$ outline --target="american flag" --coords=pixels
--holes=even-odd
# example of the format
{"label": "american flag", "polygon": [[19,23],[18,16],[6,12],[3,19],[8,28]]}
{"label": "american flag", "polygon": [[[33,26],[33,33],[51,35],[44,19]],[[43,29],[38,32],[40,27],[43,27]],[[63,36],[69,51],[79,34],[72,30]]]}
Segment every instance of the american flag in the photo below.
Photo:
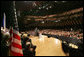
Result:
{"label": "american flag", "polygon": [[10,49],[10,54],[13,56],[23,56],[22,46],[21,41],[19,34],[20,33],[16,30],[12,28],[10,30],[10,42],[11,40]]}
{"label": "american flag", "polygon": [[[23,56],[22,46],[21,41],[19,30],[18,26],[17,17],[15,13],[14,26],[15,27],[11,27],[10,30],[10,56]],[[15,8],[14,7],[14,12],[16,12]],[[14,3],[15,5],[15,0]]]}

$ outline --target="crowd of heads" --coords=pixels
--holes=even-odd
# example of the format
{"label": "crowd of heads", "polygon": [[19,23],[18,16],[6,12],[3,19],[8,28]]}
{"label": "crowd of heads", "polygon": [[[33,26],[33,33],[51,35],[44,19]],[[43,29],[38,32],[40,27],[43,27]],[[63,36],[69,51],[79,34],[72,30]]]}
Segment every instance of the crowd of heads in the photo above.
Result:
{"label": "crowd of heads", "polygon": [[46,34],[57,35],[62,36],[75,38],[79,39],[83,39],[83,32],[77,31],[68,31],[58,30],[46,29],[45,30],[41,30],[40,32]]}
{"label": "crowd of heads", "polygon": [[[61,30],[49,29],[42,29],[44,30],[39,30],[39,32],[37,33],[46,34],[55,35],[68,37],[79,39],[83,39],[83,31],[79,30],[73,31],[75,30],[71,31],[67,31]],[[32,29],[32,31],[22,32],[21,31],[22,35],[24,35],[22,34],[27,35],[28,34],[29,36],[29,34],[35,36],[36,32],[35,33]]]}
{"label": "crowd of heads", "polygon": [[35,52],[36,46],[32,44],[32,40],[29,38],[30,34],[25,33],[21,33],[21,39],[23,51],[23,55],[26,56],[35,56],[36,50]]}

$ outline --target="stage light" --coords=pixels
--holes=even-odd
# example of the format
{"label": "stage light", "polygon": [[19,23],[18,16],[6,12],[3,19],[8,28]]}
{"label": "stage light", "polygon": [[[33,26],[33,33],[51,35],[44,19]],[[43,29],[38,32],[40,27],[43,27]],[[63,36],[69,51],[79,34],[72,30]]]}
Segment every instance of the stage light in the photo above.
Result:
{"label": "stage light", "polygon": [[70,48],[72,45],[72,43],[69,43]]}

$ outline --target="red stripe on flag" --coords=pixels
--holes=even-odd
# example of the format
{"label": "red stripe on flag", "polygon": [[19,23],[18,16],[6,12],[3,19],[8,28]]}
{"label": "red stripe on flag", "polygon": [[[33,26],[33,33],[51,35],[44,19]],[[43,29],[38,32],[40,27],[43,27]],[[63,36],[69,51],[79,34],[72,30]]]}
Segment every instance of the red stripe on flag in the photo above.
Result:
{"label": "red stripe on flag", "polygon": [[22,46],[13,42],[11,45],[17,48],[22,49]]}
{"label": "red stripe on flag", "polygon": [[13,33],[13,37],[19,40],[20,40],[20,36],[16,35],[18,34]]}
{"label": "red stripe on flag", "polygon": [[11,43],[10,48],[10,53],[12,53],[12,56],[23,56],[22,48],[20,36],[17,34],[13,32],[16,32],[12,30],[14,29],[10,29],[10,36],[11,34],[10,39]]}
{"label": "red stripe on flag", "polygon": [[17,53],[11,50],[10,51],[13,57],[14,56],[23,56],[23,54]]}

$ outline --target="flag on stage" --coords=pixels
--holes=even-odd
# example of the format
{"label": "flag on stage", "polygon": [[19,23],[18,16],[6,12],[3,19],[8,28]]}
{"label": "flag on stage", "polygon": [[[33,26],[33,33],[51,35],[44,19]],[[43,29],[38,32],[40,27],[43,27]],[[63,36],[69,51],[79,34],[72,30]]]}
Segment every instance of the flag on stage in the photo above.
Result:
{"label": "flag on stage", "polygon": [[23,56],[22,46],[21,41],[21,37],[20,39],[19,32],[18,31],[12,28],[10,30],[10,42],[11,40],[10,45],[10,56]]}
{"label": "flag on stage", "polygon": [[15,1],[13,1],[14,9],[13,7],[15,16],[14,20],[13,18],[14,22],[13,24],[14,24],[12,28],[10,28],[10,55],[13,56],[23,56],[22,46],[21,41],[20,35],[19,31],[17,18],[15,5]]}

